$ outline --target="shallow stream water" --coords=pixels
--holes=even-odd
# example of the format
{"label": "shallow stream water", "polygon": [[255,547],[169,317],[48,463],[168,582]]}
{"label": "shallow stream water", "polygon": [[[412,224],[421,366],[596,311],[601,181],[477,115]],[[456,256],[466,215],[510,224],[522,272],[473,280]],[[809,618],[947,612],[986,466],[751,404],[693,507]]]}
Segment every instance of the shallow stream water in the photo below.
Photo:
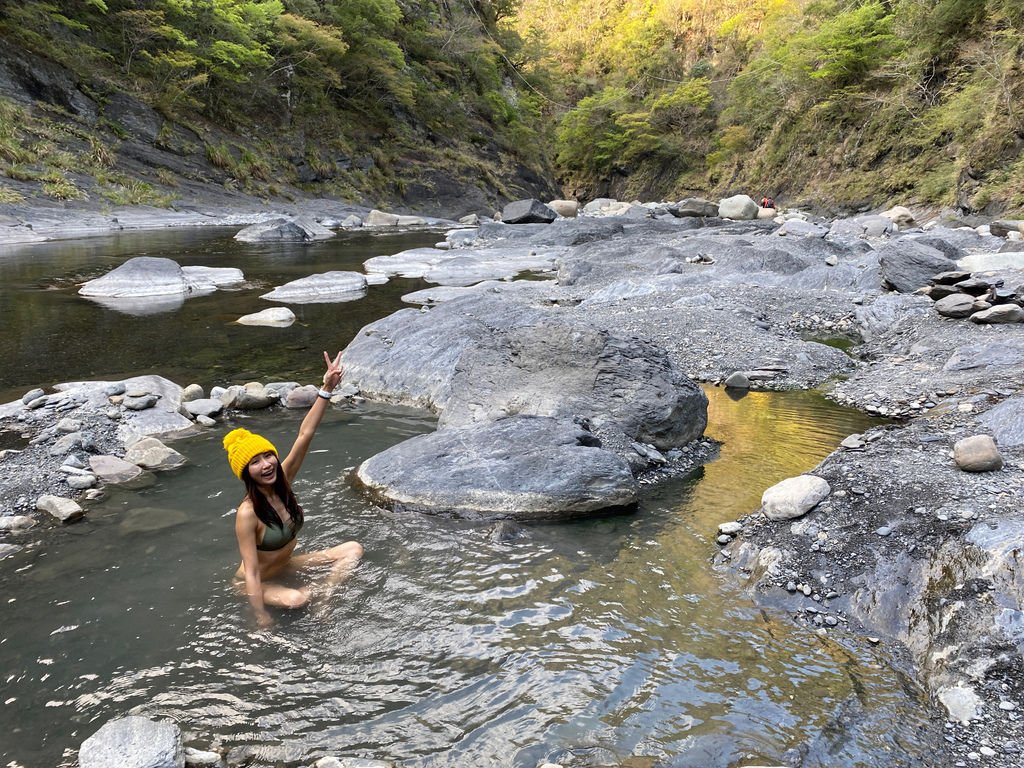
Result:
{"label": "shallow stream water", "polygon": [[[72,765],[78,745],[109,719],[128,713],[175,720],[198,747],[251,750],[254,765],[306,766],[322,755],[388,758],[413,766],[536,766],[548,759],[573,765],[686,766],[794,765],[798,747],[801,766],[912,766],[931,740],[924,694],[878,649],[868,649],[835,631],[823,638],[753,604],[729,576],[711,568],[717,524],[751,512],[767,485],[813,467],[847,435],[869,426],[866,416],[834,406],[816,393],[751,393],[737,401],[710,387],[709,435],[723,442],[718,456],[692,475],[651,487],[635,514],[527,528],[520,539],[496,544],[482,525],[380,510],[349,487],[350,472],[362,459],[435,425],[429,413],[368,404],[335,408],[327,415],[295,487],[308,515],[300,546],[308,550],[355,538],[366,547],[366,559],[350,582],[299,613],[279,613],[270,632],[255,632],[246,604],[227,585],[238,561],[231,512],[242,490],[227,468],[219,441],[228,429],[242,424],[288,446],[302,413],[255,413],[174,445],[190,462],[143,491],[117,491],[74,526],[40,526],[23,539],[26,549],[0,563],[0,766]],[[274,254],[235,243],[223,232],[193,230],[45,245],[41,261],[26,249],[0,257],[0,295],[15,317],[16,339],[4,333],[1,389],[18,396],[31,385],[76,378],[109,378],[146,371],[206,385],[251,380],[315,380],[320,348],[344,346],[359,326],[398,307],[401,294],[420,286],[409,280],[373,287],[360,303],[293,308],[305,324],[282,330],[230,326],[229,320],[259,308],[255,288],[189,300],[177,311],[134,319],[90,304],[73,293],[74,280],[103,273],[137,251],[176,255],[181,263],[239,267],[269,285],[314,271],[353,268],[369,256],[423,244],[424,238],[353,238],[325,249],[276,247]],[[48,359],[38,359],[24,335],[47,339]]]}

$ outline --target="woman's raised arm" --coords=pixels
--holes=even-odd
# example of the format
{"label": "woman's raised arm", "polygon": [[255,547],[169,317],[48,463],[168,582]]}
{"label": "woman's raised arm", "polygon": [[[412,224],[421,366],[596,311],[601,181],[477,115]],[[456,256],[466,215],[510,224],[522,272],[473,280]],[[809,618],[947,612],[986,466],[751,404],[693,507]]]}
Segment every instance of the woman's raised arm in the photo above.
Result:
{"label": "woman's raised arm", "polygon": [[327,369],[323,378],[323,385],[316,399],[301,424],[298,435],[281,466],[286,478],[291,482],[297,474],[305,458],[312,440],[327,407],[331,394],[340,381],[342,374],[342,368],[340,364],[340,350],[332,361],[326,350],[323,354]]}

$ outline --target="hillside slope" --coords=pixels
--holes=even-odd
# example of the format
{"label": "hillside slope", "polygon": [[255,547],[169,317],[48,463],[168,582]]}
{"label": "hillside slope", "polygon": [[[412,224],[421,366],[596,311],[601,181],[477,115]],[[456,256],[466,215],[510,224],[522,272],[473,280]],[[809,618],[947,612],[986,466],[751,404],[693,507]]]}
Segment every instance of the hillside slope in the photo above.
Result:
{"label": "hillside slope", "polygon": [[474,9],[431,0],[305,3],[157,0],[141,10],[132,2],[89,0],[56,6],[32,1],[0,8],[0,203],[44,199],[91,207],[113,204],[187,205],[202,201],[333,196],[363,205],[452,216],[473,212],[488,214],[511,198],[556,196],[544,150],[547,143],[534,103],[516,90],[505,61],[517,38],[501,39],[494,20]]}

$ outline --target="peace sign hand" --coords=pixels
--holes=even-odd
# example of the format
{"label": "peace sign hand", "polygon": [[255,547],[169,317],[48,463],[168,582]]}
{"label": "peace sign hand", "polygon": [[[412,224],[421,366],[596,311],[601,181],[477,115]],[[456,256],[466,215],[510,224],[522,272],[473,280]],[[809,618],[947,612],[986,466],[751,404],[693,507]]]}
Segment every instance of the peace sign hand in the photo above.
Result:
{"label": "peace sign hand", "polygon": [[342,352],[340,350],[332,360],[326,351],[323,352],[324,359],[327,366],[327,370],[324,375],[323,380],[324,388],[331,391],[339,384],[343,371],[340,361]]}

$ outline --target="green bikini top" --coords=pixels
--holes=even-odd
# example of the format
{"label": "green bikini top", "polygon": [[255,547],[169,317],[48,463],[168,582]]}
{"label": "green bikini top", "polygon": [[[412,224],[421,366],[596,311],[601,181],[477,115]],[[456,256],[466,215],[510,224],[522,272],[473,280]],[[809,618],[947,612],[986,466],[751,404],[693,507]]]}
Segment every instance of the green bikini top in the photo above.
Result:
{"label": "green bikini top", "polygon": [[258,551],[273,551],[278,550],[284,547],[296,537],[298,530],[301,526],[296,527],[293,521],[289,521],[288,526],[274,525],[266,525],[262,541],[257,546]]}

